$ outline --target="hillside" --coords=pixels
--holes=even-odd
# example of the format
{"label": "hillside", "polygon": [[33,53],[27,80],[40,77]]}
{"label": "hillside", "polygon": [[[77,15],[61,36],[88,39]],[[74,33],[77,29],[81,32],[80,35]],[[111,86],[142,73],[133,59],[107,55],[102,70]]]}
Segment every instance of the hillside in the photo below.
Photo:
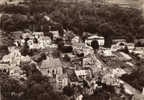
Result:
{"label": "hillside", "polygon": [[143,11],[139,9],[128,7],[130,8],[124,7],[122,7],[117,4],[110,4],[98,3],[92,4],[78,3],[74,4],[57,2],[50,1],[49,4],[45,5],[41,3],[37,2],[30,3],[25,5],[26,6],[20,6],[19,4],[19,7],[11,6],[7,6],[3,8],[3,10],[4,12],[14,14],[19,13],[27,15],[29,12],[33,17],[33,15],[42,13],[46,13],[51,19],[59,23],[66,29],[70,29],[74,31],[77,34],[81,35],[82,32],[87,31],[85,32],[97,33],[101,35],[104,35],[121,36],[132,39],[133,38],[137,37],[141,37],[143,36],[143,32],[144,22],[142,14],[143,14]]}

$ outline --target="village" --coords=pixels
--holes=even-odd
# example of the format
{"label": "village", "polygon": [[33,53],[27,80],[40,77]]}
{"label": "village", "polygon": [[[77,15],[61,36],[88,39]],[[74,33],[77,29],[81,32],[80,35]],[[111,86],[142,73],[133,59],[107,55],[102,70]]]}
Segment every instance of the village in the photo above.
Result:
{"label": "village", "polygon": [[[27,63],[34,64],[36,67],[42,74],[43,75],[52,79],[51,82],[52,85],[56,91],[62,92],[65,87],[68,86],[80,86],[84,89],[83,92],[85,91],[87,95],[92,95],[93,93],[99,86],[96,82],[100,80],[103,83],[107,85],[114,86],[120,86],[122,83],[125,87],[126,93],[127,91],[131,94],[135,94],[136,91],[133,87],[132,89],[127,86],[121,79],[119,79],[122,75],[126,74],[130,74],[139,67],[137,65],[136,59],[131,56],[132,54],[138,56],[142,61],[144,56],[144,52],[143,47],[136,47],[135,44],[126,42],[125,39],[117,39],[113,40],[114,43],[111,48],[104,48],[104,37],[95,35],[91,35],[84,41],[86,42],[82,42],[79,37],[74,35],[72,39],[71,40],[69,46],[66,42],[68,41],[63,40],[64,42],[64,46],[66,47],[64,51],[57,51],[58,49],[58,45],[52,42],[55,40],[61,38],[58,31],[51,31],[54,36],[52,40],[49,36],[44,36],[44,32],[37,32],[23,33],[22,38],[23,39],[16,39],[15,41],[15,45],[10,47],[9,48],[10,53],[7,55],[3,56],[2,60],[0,61],[1,63],[1,71],[8,72],[10,77],[14,78],[18,80],[22,79],[27,80],[26,74],[23,73],[25,73],[21,68],[21,63]],[[28,46],[30,50],[38,50],[40,53],[37,55],[31,57],[27,55],[22,55],[20,51],[20,47],[24,46],[27,41]],[[99,48],[95,51],[91,46],[91,42],[95,40],[99,41],[98,42]],[[42,56],[46,57],[39,64],[40,57],[43,57]],[[84,85],[85,81],[88,86],[86,88]],[[65,32],[65,36],[66,34],[70,32]],[[67,39],[64,36],[63,39]]]}
{"label": "village", "polygon": [[[43,31],[44,26],[40,26],[40,31],[35,31],[34,26],[30,26],[29,25],[30,29],[25,29],[22,31],[16,31],[10,32],[14,37],[13,41],[10,46],[6,47],[5,45],[1,46],[0,51],[2,53],[7,50],[9,53],[0,54],[1,58],[0,63],[0,73],[5,73],[11,78],[18,81],[21,84],[25,84],[31,77],[29,76],[36,74],[36,75],[40,74],[44,77],[48,78],[48,81],[56,93],[62,93],[68,96],[68,100],[136,100],[135,95],[143,96],[143,99],[139,99],[137,100],[144,100],[144,89],[143,87],[135,86],[125,79],[124,76],[128,76],[137,71],[139,67],[143,67],[144,61],[144,38],[137,38],[132,42],[128,42],[126,38],[121,37],[111,38],[111,40],[107,40],[104,36],[98,34],[94,34],[89,32],[83,32],[81,36],[75,33],[75,31],[62,27],[54,29],[58,24],[45,14],[42,13],[42,17],[44,18],[46,22],[51,23],[47,28],[49,28],[47,32]],[[101,93],[101,91],[104,91],[109,94],[109,95],[113,93],[122,99],[113,99],[111,96],[106,99],[89,99],[86,97],[93,96],[96,94]],[[114,88],[114,92],[110,91],[111,87]],[[0,35],[5,33],[2,29]],[[36,80],[38,80],[39,76],[35,76]],[[71,93],[72,89],[76,93]],[[33,100],[32,98],[27,100]],[[34,100],[39,100],[38,98]]]}

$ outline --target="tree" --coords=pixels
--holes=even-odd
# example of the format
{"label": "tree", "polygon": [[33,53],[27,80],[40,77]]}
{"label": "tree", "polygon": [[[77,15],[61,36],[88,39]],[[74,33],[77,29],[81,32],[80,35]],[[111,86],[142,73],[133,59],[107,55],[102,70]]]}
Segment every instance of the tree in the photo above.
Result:
{"label": "tree", "polygon": [[41,85],[43,84],[35,83],[29,88],[30,98],[34,99],[32,100],[37,99],[38,95],[40,95],[40,94],[45,92],[45,90],[43,86]]}
{"label": "tree", "polygon": [[99,26],[101,31],[103,33],[105,44],[104,42],[104,47],[110,48],[112,44],[112,36],[114,33],[114,31],[109,23],[105,23]]}
{"label": "tree", "polygon": [[19,82],[19,81],[16,80],[8,76],[7,74],[3,73],[0,72],[0,79],[1,93],[4,98],[8,100],[12,100],[13,97],[18,97],[18,94],[22,92],[23,91],[22,87]]}
{"label": "tree", "polygon": [[99,44],[97,40],[92,40],[91,45],[94,50],[97,49],[99,49]]}
{"label": "tree", "polygon": [[30,51],[29,46],[27,42],[27,40],[25,40],[24,44],[20,51],[23,56],[24,56],[28,55]]}
{"label": "tree", "polygon": [[142,47],[142,44],[139,40],[135,45],[135,47]]}
{"label": "tree", "polygon": [[1,45],[0,48],[0,58],[1,60],[3,56],[8,54],[9,53],[8,46],[5,45]]}
{"label": "tree", "polygon": [[143,86],[144,86],[144,76],[143,78],[144,74],[143,72],[144,72],[143,66],[144,67],[140,62],[139,65],[138,69],[129,75],[124,75],[120,78],[122,79],[137,89],[141,91]]}
{"label": "tree", "polygon": [[64,86],[63,92],[64,94],[70,97],[70,96],[74,95],[74,91],[73,88],[69,87],[71,86],[66,86],[65,88]]}
{"label": "tree", "polygon": [[88,33],[87,32],[83,32],[82,37],[82,41],[84,42],[88,37]]}
{"label": "tree", "polygon": [[128,54],[129,52],[128,47],[126,45],[123,51],[123,52]]}
{"label": "tree", "polygon": [[108,100],[109,99],[109,95],[108,92],[107,92],[104,90],[100,89],[100,90],[96,92],[92,95],[85,97],[84,100]]}
{"label": "tree", "polygon": [[52,98],[49,93],[43,93],[39,95],[37,100],[52,100]]}
{"label": "tree", "polygon": [[46,59],[46,54],[43,52],[40,53],[35,55],[31,58],[36,62],[39,63]]}

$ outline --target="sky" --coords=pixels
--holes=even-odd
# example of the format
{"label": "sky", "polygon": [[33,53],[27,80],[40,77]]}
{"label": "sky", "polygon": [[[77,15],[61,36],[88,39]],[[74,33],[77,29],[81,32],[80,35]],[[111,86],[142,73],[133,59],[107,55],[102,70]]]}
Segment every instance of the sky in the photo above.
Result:
{"label": "sky", "polygon": [[143,17],[144,15],[144,0],[104,0],[111,3],[120,4],[126,4],[132,7],[135,7],[141,9],[143,12]]}
{"label": "sky", "polygon": [[[104,1],[118,4],[127,4],[131,6],[139,8],[143,10],[144,13],[144,0],[106,0]],[[3,4],[7,1],[9,0],[0,0],[0,4]],[[16,1],[23,1],[21,0],[13,0]]]}
{"label": "sky", "polygon": [[127,4],[131,6],[141,7],[141,4],[144,3],[143,1],[144,1],[144,0],[105,0],[106,1],[117,4]]}
{"label": "sky", "polygon": [[[10,0],[0,0],[0,4],[4,4],[6,2]],[[24,1],[22,0],[12,0],[17,2],[18,1]]]}

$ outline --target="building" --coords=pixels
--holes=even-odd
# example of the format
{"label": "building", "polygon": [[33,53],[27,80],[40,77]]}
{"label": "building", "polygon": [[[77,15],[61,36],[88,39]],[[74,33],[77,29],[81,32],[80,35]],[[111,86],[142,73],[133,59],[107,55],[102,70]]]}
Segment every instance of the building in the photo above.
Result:
{"label": "building", "polygon": [[103,50],[99,51],[99,53],[100,55],[108,57],[109,55],[109,57],[113,57],[114,55],[111,50],[112,49],[105,49],[107,50]]}
{"label": "building", "polygon": [[94,50],[91,48],[93,47],[87,46],[84,48],[83,49],[84,56],[88,56],[89,55],[94,54]]}
{"label": "building", "polygon": [[132,100],[144,100],[144,95],[142,94],[134,94],[134,97],[133,95]]}
{"label": "building", "polygon": [[21,52],[20,54],[19,50],[12,46],[13,47],[9,47],[10,54],[9,52],[9,54],[4,56],[2,59],[3,62],[9,62],[11,66],[12,67],[19,66],[20,65],[21,57]]}
{"label": "building", "polygon": [[63,73],[62,64],[59,58],[48,57],[47,55],[47,59],[42,61],[42,63],[40,67],[40,71],[41,71],[43,75],[50,77],[56,77],[56,75],[62,75]]}
{"label": "building", "polygon": [[143,56],[144,52],[144,47],[136,47],[132,52],[136,54],[142,54]]}
{"label": "building", "polygon": [[85,42],[86,44],[91,45],[92,40],[97,40],[100,46],[103,46],[104,44],[104,37],[96,35],[93,35],[89,37],[88,38]]}
{"label": "building", "polygon": [[75,36],[71,41],[72,44],[79,43],[80,42],[80,38],[77,36]]}
{"label": "building", "polygon": [[121,42],[126,42],[126,39],[114,39],[112,40],[113,44],[115,44]]}
{"label": "building", "polygon": [[1,72],[5,72],[8,73],[9,72],[10,64],[9,63],[1,62],[0,63],[0,70]]}
{"label": "building", "polygon": [[[28,40],[28,44],[31,50],[32,49],[45,49],[50,46],[51,42],[51,40],[48,36],[44,36],[44,33],[42,32],[34,32],[30,35],[31,34],[25,34],[24,33],[23,38],[28,38],[31,40]],[[21,45],[25,44],[24,43],[24,40],[21,40]]]}
{"label": "building", "polygon": [[76,100],[83,100],[83,95],[78,95],[80,96],[76,97]]}
{"label": "building", "polygon": [[127,44],[128,43],[123,42],[119,42],[111,46],[111,50],[114,51],[122,50],[125,49],[125,48]]}
{"label": "building", "polygon": [[131,57],[127,54],[123,52],[119,52],[115,53],[115,54],[120,61],[131,61],[132,59],[132,57]]}
{"label": "building", "polygon": [[94,60],[90,57],[86,57],[88,58],[84,58],[83,61],[83,67],[86,68],[90,68],[95,65]]}
{"label": "building", "polygon": [[68,75],[66,73],[59,76],[58,74],[56,77],[56,85],[58,86],[56,86],[58,90],[62,91],[64,87],[68,85],[69,80],[68,79]]}
{"label": "building", "polygon": [[55,40],[60,37],[59,32],[57,31],[48,31],[53,34],[53,40]]}
{"label": "building", "polygon": [[38,38],[44,36],[44,33],[42,32],[34,32],[32,33],[34,37],[35,36],[38,40]]}
{"label": "building", "polygon": [[126,46],[127,46],[129,51],[132,52],[134,50],[135,46],[135,44],[133,43],[127,43]]}
{"label": "building", "polygon": [[87,79],[91,79],[92,78],[92,74],[91,70],[76,70],[74,71],[76,76],[79,81],[81,81]]}
{"label": "building", "polygon": [[134,41],[136,44],[139,43],[144,46],[144,38],[138,38],[140,39],[135,39]]}
{"label": "building", "polygon": [[23,72],[20,67],[17,66],[17,67],[12,68],[9,73],[10,76],[16,79],[22,79],[20,78],[27,79],[26,76],[26,74],[23,74]]}

